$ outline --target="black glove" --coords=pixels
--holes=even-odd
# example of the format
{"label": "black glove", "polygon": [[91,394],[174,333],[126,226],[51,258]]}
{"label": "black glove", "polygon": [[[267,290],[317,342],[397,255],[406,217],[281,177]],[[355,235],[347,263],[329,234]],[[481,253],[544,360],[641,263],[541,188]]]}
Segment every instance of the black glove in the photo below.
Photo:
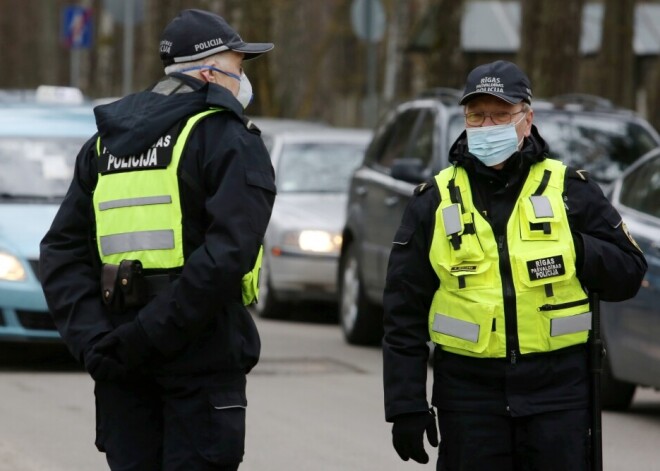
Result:
{"label": "black glove", "polygon": [[404,414],[394,417],[394,421],[392,431],[394,448],[403,461],[407,461],[411,458],[415,461],[423,464],[428,463],[429,457],[424,448],[424,433],[426,432],[429,443],[436,448],[439,444],[435,415],[431,409],[427,412],[419,412]]}
{"label": "black glove", "polygon": [[128,369],[114,358],[104,355],[98,352],[92,347],[84,356],[84,361],[85,367],[95,381],[112,381],[124,379],[128,374]]}
{"label": "black glove", "polygon": [[121,325],[98,341],[92,349],[92,354],[98,354],[119,364],[128,370],[134,370],[144,364],[149,358],[152,352],[148,342],[148,339],[142,328],[137,322],[133,321]]}

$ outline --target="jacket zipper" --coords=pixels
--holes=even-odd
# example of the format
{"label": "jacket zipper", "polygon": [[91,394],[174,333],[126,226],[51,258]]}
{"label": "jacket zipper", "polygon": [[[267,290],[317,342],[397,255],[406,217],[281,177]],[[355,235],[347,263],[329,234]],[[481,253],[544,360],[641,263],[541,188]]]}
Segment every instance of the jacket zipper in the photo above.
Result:
{"label": "jacket zipper", "polygon": [[498,244],[500,272],[502,278],[504,305],[505,327],[507,349],[509,352],[509,357],[511,364],[516,364],[517,358],[517,354],[519,347],[517,333],[516,305],[515,292],[513,288],[513,283],[508,251],[508,246],[504,235],[497,236]]}
{"label": "jacket zipper", "polygon": [[564,309],[582,305],[589,303],[589,298],[584,298],[586,299],[581,300],[563,303],[557,304],[547,304],[543,305],[538,308],[539,311],[550,311]]}

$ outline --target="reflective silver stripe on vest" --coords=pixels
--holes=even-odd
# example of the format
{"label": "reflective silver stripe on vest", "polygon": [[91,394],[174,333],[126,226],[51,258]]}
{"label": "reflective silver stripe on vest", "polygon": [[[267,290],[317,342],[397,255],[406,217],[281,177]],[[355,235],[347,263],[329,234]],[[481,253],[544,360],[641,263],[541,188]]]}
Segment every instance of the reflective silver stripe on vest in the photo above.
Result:
{"label": "reflective silver stripe on vest", "polygon": [[478,341],[479,336],[480,326],[470,322],[458,319],[445,315],[436,313],[434,319],[432,330],[439,333],[466,340],[475,343]]}
{"label": "reflective silver stripe on vest", "polygon": [[553,212],[552,207],[550,201],[547,196],[543,195],[538,195],[534,196],[530,196],[530,200],[533,206],[534,211],[537,218],[553,217]]}
{"label": "reflective silver stripe on vest", "polygon": [[550,334],[552,337],[590,330],[591,326],[592,312],[588,312],[582,314],[566,317],[551,319],[551,330]]}
{"label": "reflective silver stripe on vest", "polygon": [[459,233],[462,229],[460,209],[458,204],[453,204],[449,206],[442,209],[442,214],[445,232],[448,236],[450,235]]}
{"label": "reflective silver stripe on vest", "polygon": [[174,230],[156,230],[154,231],[144,231],[110,235],[101,237],[100,242],[103,255],[110,255],[119,253],[143,250],[174,249]]}
{"label": "reflective silver stripe on vest", "polygon": [[124,207],[141,206],[159,204],[171,204],[172,200],[171,195],[143,197],[121,199],[102,202],[99,203],[99,211]]}

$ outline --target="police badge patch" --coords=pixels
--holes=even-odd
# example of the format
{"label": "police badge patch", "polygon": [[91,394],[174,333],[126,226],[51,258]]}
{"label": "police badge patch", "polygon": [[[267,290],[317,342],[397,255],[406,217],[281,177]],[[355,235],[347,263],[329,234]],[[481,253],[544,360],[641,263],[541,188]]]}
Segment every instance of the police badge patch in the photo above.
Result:
{"label": "police badge patch", "polygon": [[555,256],[540,259],[527,261],[527,267],[530,280],[535,281],[562,275],[565,275],[565,268],[563,258],[560,254]]}

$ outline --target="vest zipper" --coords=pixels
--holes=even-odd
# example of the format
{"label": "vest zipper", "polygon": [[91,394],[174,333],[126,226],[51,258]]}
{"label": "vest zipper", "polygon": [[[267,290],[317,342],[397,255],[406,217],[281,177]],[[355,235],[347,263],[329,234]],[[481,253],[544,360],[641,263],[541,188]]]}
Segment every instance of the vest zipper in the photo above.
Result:
{"label": "vest zipper", "polygon": [[575,301],[565,303],[555,304],[547,304],[543,305],[538,308],[539,311],[551,311],[556,310],[565,309],[590,303],[587,297],[586,299]]}
{"label": "vest zipper", "polygon": [[508,250],[508,246],[505,235],[498,235],[497,240],[499,258],[500,272],[502,280],[504,307],[506,341],[511,363],[515,365],[519,348],[517,334],[516,301]]}

